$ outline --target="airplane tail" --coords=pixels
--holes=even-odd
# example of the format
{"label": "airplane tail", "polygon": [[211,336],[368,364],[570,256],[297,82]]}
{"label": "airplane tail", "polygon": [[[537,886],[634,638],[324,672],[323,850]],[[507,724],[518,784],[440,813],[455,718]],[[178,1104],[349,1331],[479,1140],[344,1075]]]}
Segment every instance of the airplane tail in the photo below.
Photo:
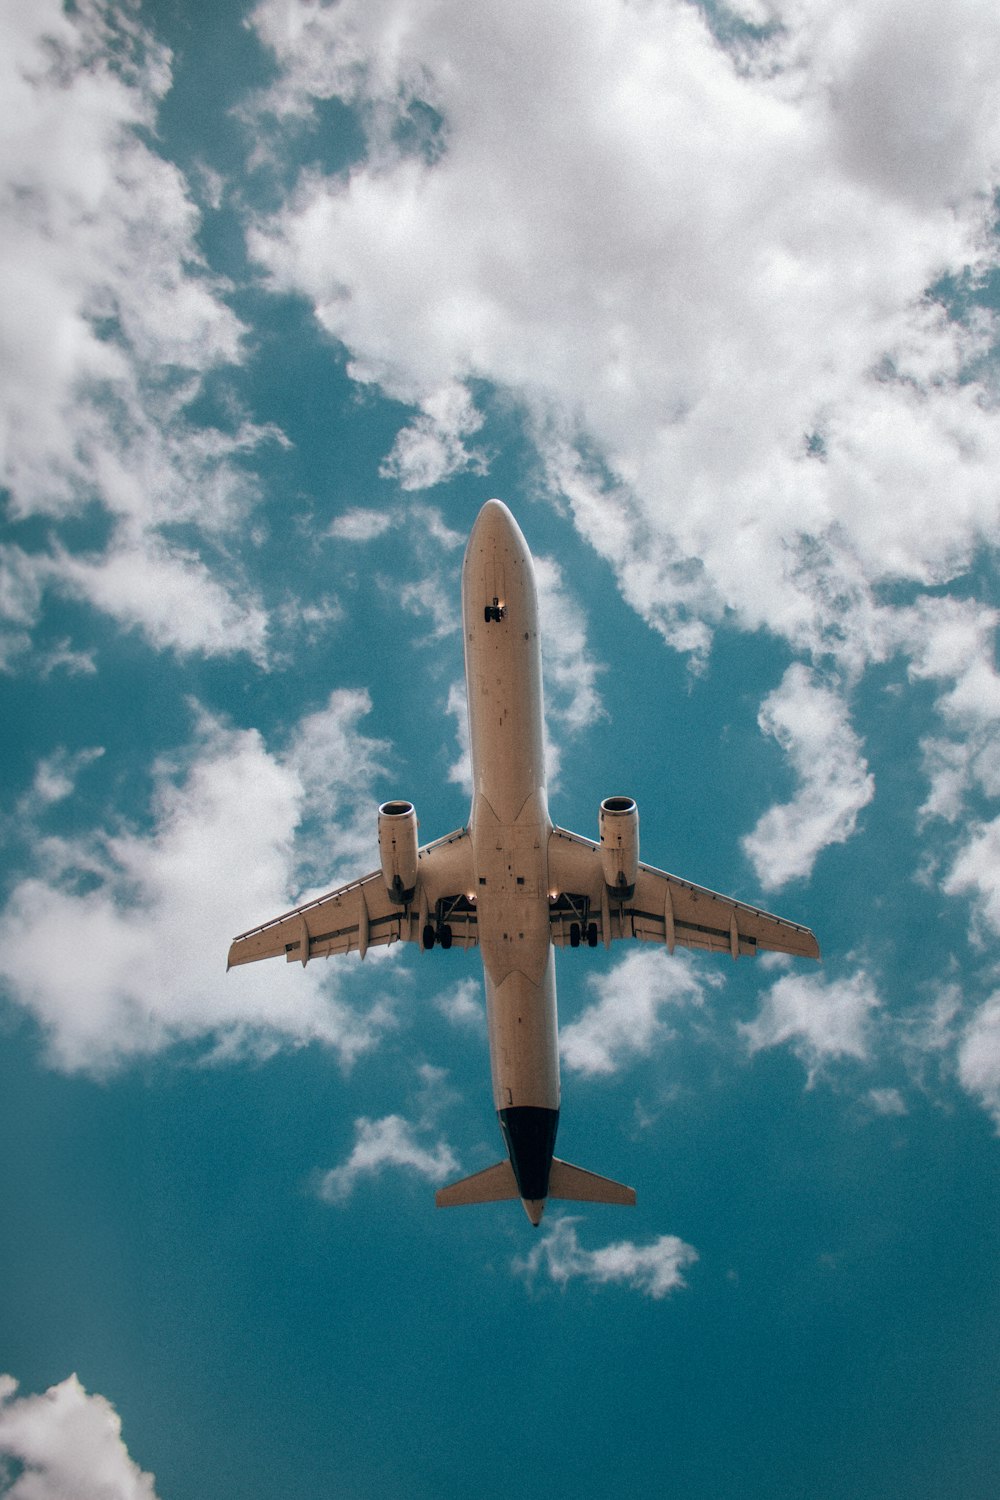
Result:
{"label": "airplane tail", "polygon": [[573,1165],[558,1158],[553,1158],[549,1182],[549,1197],[555,1199],[605,1203],[626,1206],[635,1206],[636,1194],[633,1188]]}
{"label": "airplane tail", "polygon": [[[636,1196],[633,1188],[572,1165],[558,1158],[552,1158],[548,1196],[553,1199],[606,1203],[627,1206],[635,1205]],[[520,1194],[510,1161],[505,1160],[436,1191],[435,1200],[439,1208],[518,1199]]]}
{"label": "airplane tail", "polygon": [[440,1189],[434,1195],[437,1207],[446,1207],[518,1199],[520,1195],[510,1162],[506,1159],[492,1166]]}

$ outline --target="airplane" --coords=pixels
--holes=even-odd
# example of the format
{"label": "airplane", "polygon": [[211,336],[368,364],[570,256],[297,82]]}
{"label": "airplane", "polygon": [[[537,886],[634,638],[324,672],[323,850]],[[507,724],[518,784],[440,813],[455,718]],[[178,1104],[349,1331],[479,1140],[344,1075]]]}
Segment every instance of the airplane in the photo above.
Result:
{"label": "airplane", "polygon": [[629,795],[609,795],[599,805],[597,842],[553,825],[548,811],[543,726],[542,663],[532,554],[514,517],[503,501],[484,503],[469,535],[462,568],[462,614],[473,794],[467,826],[419,848],[414,805],[399,798],[378,807],[379,869],[237,936],[230,949],[227,968],[276,956],[305,965],[314,958],[406,941],[422,950],[479,947],[482,956],[494,1104],[507,1154],[499,1163],[437,1190],[438,1207],[520,1199],[530,1223],[538,1227],[548,1199],[633,1205],[635,1189],[565,1162],[553,1154],[561,1108],[554,949],[633,939],[658,945],[671,955],[677,945],[731,954],[732,959],[766,950],[819,959],[819,945],[811,930],[640,862],[638,806]]}

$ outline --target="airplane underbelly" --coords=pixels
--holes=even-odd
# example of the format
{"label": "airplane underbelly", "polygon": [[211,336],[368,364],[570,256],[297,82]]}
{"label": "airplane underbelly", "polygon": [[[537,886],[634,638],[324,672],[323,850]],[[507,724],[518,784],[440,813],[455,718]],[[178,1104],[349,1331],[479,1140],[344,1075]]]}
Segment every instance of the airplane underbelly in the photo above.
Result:
{"label": "airplane underbelly", "polygon": [[540,984],[531,980],[519,970],[513,969],[501,983],[495,983],[487,970],[485,974],[488,1025],[495,1106],[498,1111],[526,1106],[558,1111],[560,1096],[555,982],[550,948],[547,962]]}

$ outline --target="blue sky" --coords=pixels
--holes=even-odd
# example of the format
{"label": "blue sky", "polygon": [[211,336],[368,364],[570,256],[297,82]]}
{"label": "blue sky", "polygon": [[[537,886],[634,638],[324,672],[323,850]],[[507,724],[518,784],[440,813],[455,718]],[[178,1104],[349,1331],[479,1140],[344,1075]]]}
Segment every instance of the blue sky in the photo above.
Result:
{"label": "blue sky", "polygon": [[[448,0],[2,6],[3,536],[0,542],[0,720],[3,724],[0,1088],[6,1232],[0,1240],[0,1494],[75,1497],[584,1495],[993,1497],[997,1462],[1000,827],[997,350],[1000,19],[988,0],[761,0],[472,7]],[[822,966],[614,950],[560,955],[564,1156],[637,1186],[636,1210],[556,1206],[536,1234],[511,1204],[438,1214],[434,1185],[497,1159],[477,955],[373,952],[366,961],[223,971],[232,934],[375,864],[375,805],[389,796],[413,799],[427,840],[461,825],[468,811],[458,602],[463,539],[491,494],[511,505],[537,559],[555,819],[592,837],[603,796],[636,796],[646,860],[814,927]]]}

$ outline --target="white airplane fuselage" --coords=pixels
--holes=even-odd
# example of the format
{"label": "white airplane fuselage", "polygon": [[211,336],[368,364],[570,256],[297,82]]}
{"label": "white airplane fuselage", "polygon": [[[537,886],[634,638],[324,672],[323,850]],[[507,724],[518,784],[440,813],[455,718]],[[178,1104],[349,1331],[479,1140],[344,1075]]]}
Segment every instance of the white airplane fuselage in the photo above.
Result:
{"label": "white airplane fuselage", "polygon": [[472,841],[479,940],[484,969],[488,1030],[494,1100],[521,1195],[530,1218],[540,1214],[547,1191],[560,1105],[556,994],[548,892],[548,840],[552,829],[546,794],[541,655],[535,582],[530,552],[513,515],[499,500],[485,504],[469,537],[462,573],[462,609],[473,790],[469,832]]}
{"label": "white airplane fuselage", "polygon": [[769,951],[818,959],[819,945],[810,929],[640,862],[638,808],[630,796],[608,796],[600,803],[597,842],[552,825],[547,805],[540,636],[533,564],[526,541],[509,509],[495,498],[483,505],[470,534],[462,569],[462,613],[473,793],[468,825],[420,848],[415,807],[405,799],[382,803],[377,814],[380,868],[239,934],[229,946],[228,968],[276,957],[302,963],[406,940],[423,949],[479,946],[483,959],[493,1094],[508,1158],[436,1190],[440,1208],[520,1198],[532,1224],[539,1224],[547,1198],[628,1206],[635,1203],[634,1189],[554,1157],[560,1098],[554,948],[620,940],[652,943],[672,954],[676,945],[732,956]]}

